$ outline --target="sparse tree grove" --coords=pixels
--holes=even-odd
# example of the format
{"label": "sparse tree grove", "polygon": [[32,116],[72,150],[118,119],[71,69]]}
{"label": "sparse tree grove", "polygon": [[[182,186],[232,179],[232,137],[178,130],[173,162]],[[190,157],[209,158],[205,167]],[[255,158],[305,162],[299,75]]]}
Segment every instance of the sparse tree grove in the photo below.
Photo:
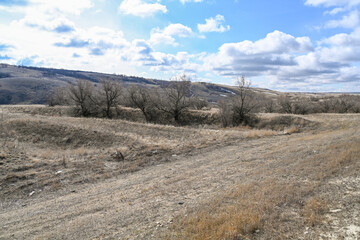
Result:
{"label": "sparse tree grove", "polygon": [[[130,106],[139,110],[146,122],[160,123],[181,125],[186,124],[206,124],[207,117],[194,116],[194,112],[189,109],[198,110],[210,106],[206,99],[198,97],[192,93],[190,80],[184,75],[172,80],[159,87],[152,87],[137,85],[129,86],[125,88],[121,83],[110,79],[103,79],[97,84],[91,82],[86,80],[80,80],[74,84],[70,84],[65,88],[54,89],[49,98],[49,106],[62,105],[71,105],[75,116],[92,117],[118,118],[120,113],[119,106],[124,105]],[[302,96],[294,97],[293,95],[281,94],[277,97],[272,95],[261,94],[256,92],[250,88],[251,82],[247,80],[243,76],[237,79],[236,84],[237,88],[234,95],[218,101],[216,107],[219,109],[217,121],[224,127],[228,127],[242,125],[247,125],[254,126],[257,122],[256,113],[263,112],[273,113],[274,112],[292,114],[331,113],[360,113],[360,95],[347,95],[306,98]]]}

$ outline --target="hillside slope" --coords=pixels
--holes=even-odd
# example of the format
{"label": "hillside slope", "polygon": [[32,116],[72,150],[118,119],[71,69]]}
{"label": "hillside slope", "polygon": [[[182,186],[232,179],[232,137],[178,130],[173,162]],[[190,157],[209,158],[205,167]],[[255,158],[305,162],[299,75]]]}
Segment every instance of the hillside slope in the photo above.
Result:
{"label": "hillside slope", "polygon": [[[121,82],[126,86],[135,85],[133,84],[151,87],[167,86],[169,81],[149,79],[139,77],[91,72],[59,69],[42,68],[18,66],[4,64],[0,64],[0,104],[42,104],[46,103],[47,98],[53,88],[61,86],[64,86],[69,83],[73,83],[80,79],[91,81],[95,85],[102,79],[107,79],[109,78]],[[236,92],[236,88],[229,86],[225,86],[209,83],[197,82],[192,84],[192,93],[199,97],[208,99],[209,102],[216,102],[220,99],[232,95]]]}

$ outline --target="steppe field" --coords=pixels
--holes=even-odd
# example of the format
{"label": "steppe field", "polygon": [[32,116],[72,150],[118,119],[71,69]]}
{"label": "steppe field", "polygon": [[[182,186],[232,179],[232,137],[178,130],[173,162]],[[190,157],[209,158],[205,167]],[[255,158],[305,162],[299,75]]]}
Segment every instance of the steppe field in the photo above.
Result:
{"label": "steppe field", "polygon": [[264,124],[258,129],[240,127],[223,129],[217,126],[195,126],[180,127],[116,120],[89,118],[77,118],[67,115],[64,107],[5,105],[0,108],[0,239],[351,239],[360,239],[360,114],[316,114],[310,115],[258,114]]}

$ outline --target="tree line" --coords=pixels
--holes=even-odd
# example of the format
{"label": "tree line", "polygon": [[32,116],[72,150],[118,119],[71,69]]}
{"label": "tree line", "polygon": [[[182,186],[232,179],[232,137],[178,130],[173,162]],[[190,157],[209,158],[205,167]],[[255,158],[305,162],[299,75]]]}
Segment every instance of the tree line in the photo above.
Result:
{"label": "tree line", "polygon": [[[85,80],[80,80],[73,84],[69,84],[67,87],[55,89],[51,94],[49,98],[49,105],[67,105],[71,106],[73,111],[76,116],[114,118],[121,116],[121,110],[118,106],[126,106],[139,109],[146,121],[156,123],[175,124],[179,125],[189,123],[191,123],[193,117],[189,110],[194,109],[201,109],[209,106],[207,100],[196,96],[191,89],[191,81],[184,74],[171,82],[166,82],[159,88],[152,88],[139,85],[135,85],[128,87],[124,87],[122,83],[109,79],[103,79],[96,85],[92,82]],[[224,127],[243,125],[256,125],[257,121],[256,113],[262,112],[273,113],[301,114],[322,113],[360,113],[360,95],[343,95],[336,97],[314,97],[310,98],[298,97],[294,97],[284,94],[278,97],[269,96],[265,94],[256,93],[251,88],[251,82],[242,77],[236,79],[236,84],[237,90],[234,96],[225,98],[221,100],[216,104],[219,111],[218,117],[221,124]]]}

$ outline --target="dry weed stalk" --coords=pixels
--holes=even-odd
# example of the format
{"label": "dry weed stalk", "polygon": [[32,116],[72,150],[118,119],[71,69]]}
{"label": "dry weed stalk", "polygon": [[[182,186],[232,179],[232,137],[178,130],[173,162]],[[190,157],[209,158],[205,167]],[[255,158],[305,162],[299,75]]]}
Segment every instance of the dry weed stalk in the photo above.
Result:
{"label": "dry weed stalk", "polygon": [[304,207],[303,214],[305,218],[306,223],[313,227],[314,226],[318,224],[321,224],[323,220],[323,214],[327,212],[329,209],[326,200],[325,200],[315,197],[316,198],[312,198],[307,201],[306,202]]}

